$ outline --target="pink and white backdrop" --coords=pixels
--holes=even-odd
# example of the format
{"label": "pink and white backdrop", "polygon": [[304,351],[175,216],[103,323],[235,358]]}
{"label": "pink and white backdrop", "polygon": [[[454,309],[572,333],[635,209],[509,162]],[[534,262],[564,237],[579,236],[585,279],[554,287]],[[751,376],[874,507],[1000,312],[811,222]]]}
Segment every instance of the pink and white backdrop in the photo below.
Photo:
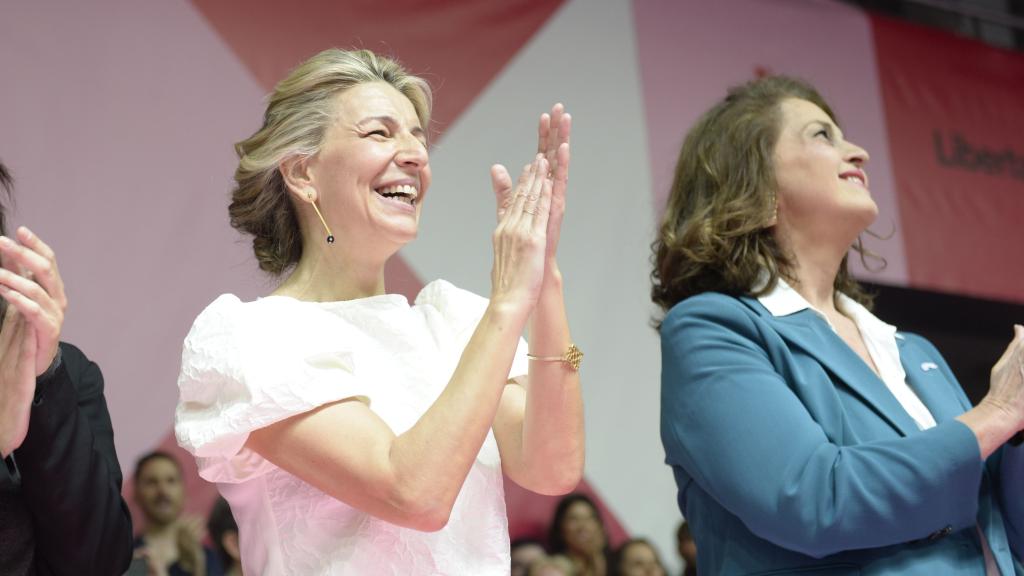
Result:
{"label": "pink and white backdrop", "polygon": [[[889,260],[884,272],[857,271],[871,281],[1023,303],[1024,189],[1024,56],[873,16],[832,0],[619,0],[419,1],[320,0],[301,2],[198,0],[6,2],[0,22],[0,156],[18,179],[13,222],[29,225],[56,249],[71,300],[64,337],[81,347],[103,367],[119,456],[126,473],[144,451],[169,446],[181,342],[197,312],[224,291],[249,299],[270,291],[272,282],[257,271],[247,243],[227,225],[226,206],[234,164],[232,145],[259,126],[265,93],[296,63],[327,46],[364,47],[396,56],[436,87],[435,139],[431,155],[435,184],[423,214],[421,236],[388,267],[389,288],[410,295],[437,276],[483,294],[488,292],[493,205],[487,177],[490,163],[522,164],[533,151],[535,116],[559,100],[575,115],[571,201],[560,251],[574,336],[587,355],[584,369],[588,448],[585,488],[600,498],[616,539],[628,534],[651,537],[674,565],[673,531],[680,515],[658,436],[659,352],[648,295],[649,248],[683,133],[730,86],[768,72],[798,75],[817,85],[837,110],[847,135],[870,151],[871,188],[883,212],[876,229],[894,236],[868,245]],[[540,529],[552,502],[510,487],[512,530],[521,535]],[[191,509],[205,512],[214,492],[190,476]]]}

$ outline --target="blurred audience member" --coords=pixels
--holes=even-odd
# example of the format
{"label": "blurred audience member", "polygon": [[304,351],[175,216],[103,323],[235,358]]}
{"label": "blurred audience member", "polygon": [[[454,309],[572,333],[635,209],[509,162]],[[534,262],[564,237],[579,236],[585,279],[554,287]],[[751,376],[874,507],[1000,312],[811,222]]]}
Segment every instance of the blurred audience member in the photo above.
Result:
{"label": "blurred audience member", "polygon": [[239,548],[239,538],[238,527],[228,503],[224,498],[220,497],[215,503],[211,511],[207,524],[208,532],[224,569],[224,576],[241,576],[242,572]]}
{"label": "blurred audience member", "polygon": [[656,550],[650,542],[642,538],[634,538],[623,543],[614,554],[611,570],[612,576],[666,576],[666,571]]}
{"label": "blurred audience member", "polygon": [[549,541],[552,553],[566,555],[574,564],[579,576],[608,576],[608,542],[605,529],[597,507],[589,497],[575,492],[563,498],[557,506],[549,532]]}
{"label": "blurred audience member", "polygon": [[677,552],[684,562],[684,569],[682,576],[697,576],[697,548],[693,537],[686,521],[684,520],[680,524],[677,530]]}
{"label": "blurred audience member", "polygon": [[577,571],[573,562],[568,557],[561,555],[556,555],[552,556],[546,556],[535,561],[531,566],[526,576],[581,576],[581,573]]}
{"label": "blurred audience member", "polygon": [[155,451],[144,456],[137,462],[134,474],[135,499],[145,517],[145,528],[135,541],[136,553],[146,559],[149,576],[220,576],[223,571],[215,553],[201,544],[203,536],[202,519],[183,517],[184,489],[180,464],[170,453]]}
{"label": "blurred audience member", "polygon": [[538,540],[527,538],[522,538],[512,541],[510,546],[511,564],[511,572],[510,576],[527,576],[530,566],[536,561],[546,557],[546,551]]}

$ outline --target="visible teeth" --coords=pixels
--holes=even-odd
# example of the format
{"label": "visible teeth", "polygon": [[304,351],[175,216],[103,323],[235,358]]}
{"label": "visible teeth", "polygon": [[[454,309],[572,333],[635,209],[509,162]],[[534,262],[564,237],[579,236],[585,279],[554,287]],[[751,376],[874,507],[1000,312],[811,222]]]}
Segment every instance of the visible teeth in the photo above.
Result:
{"label": "visible teeth", "polygon": [[376,190],[379,195],[388,196],[402,195],[412,200],[416,199],[418,195],[418,192],[415,186],[406,184],[401,185],[395,185],[383,187]]}
{"label": "visible teeth", "polygon": [[844,179],[849,180],[854,180],[862,186],[864,185],[864,181],[860,176],[854,175],[847,175],[849,176],[844,176]]}

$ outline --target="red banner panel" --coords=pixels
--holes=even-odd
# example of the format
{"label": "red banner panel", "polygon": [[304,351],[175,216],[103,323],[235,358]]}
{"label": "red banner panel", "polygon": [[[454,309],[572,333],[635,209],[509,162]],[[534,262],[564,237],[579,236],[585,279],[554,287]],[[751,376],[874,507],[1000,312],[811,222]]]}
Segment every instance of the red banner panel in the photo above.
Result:
{"label": "red banner panel", "polygon": [[276,0],[229,1],[214,0],[192,0],[195,6],[250,69],[261,85],[269,90],[293,68],[307,58],[326,48],[366,48],[387,56],[397,57],[406,68],[430,82],[436,97],[432,118],[432,136],[445,130],[560,7],[564,0],[518,0],[514,2],[488,2],[393,0],[386,2],[338,2],[334,0],[312,0],[300,4],[301,8],[285,9]]}
{"label": "red banner panel", "polygon": [[873,22],[877,56],[910,282],[915,287],[1018,302],[1024,301],[1024,56],[928,29],[876,17]]}

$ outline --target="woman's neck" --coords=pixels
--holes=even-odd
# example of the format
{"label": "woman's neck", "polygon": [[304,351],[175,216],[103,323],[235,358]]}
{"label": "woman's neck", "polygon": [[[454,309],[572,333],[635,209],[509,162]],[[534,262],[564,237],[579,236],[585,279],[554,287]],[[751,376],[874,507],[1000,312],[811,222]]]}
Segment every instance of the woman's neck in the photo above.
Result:
{"label": "woman's neck", "polygon": [[835,281],[844,258],[849,250],[849,244],[829,243],[810,238],[806,239],[789,237],[791,238],[779,238],[780,244],[791,260],[791,274],[790,285],[815,308],[826,313],[833,313],[837,311],[835,305]]}
{"label": "woman's neck", "polygon": [[326,302],[350,300],[385,294],[384,265],[387,259],[373,254],[358,254],[333,244],[329,248],[304,251],[303,257],[288,277],[274,290],[273,294],[292,297],[304,301]]}

